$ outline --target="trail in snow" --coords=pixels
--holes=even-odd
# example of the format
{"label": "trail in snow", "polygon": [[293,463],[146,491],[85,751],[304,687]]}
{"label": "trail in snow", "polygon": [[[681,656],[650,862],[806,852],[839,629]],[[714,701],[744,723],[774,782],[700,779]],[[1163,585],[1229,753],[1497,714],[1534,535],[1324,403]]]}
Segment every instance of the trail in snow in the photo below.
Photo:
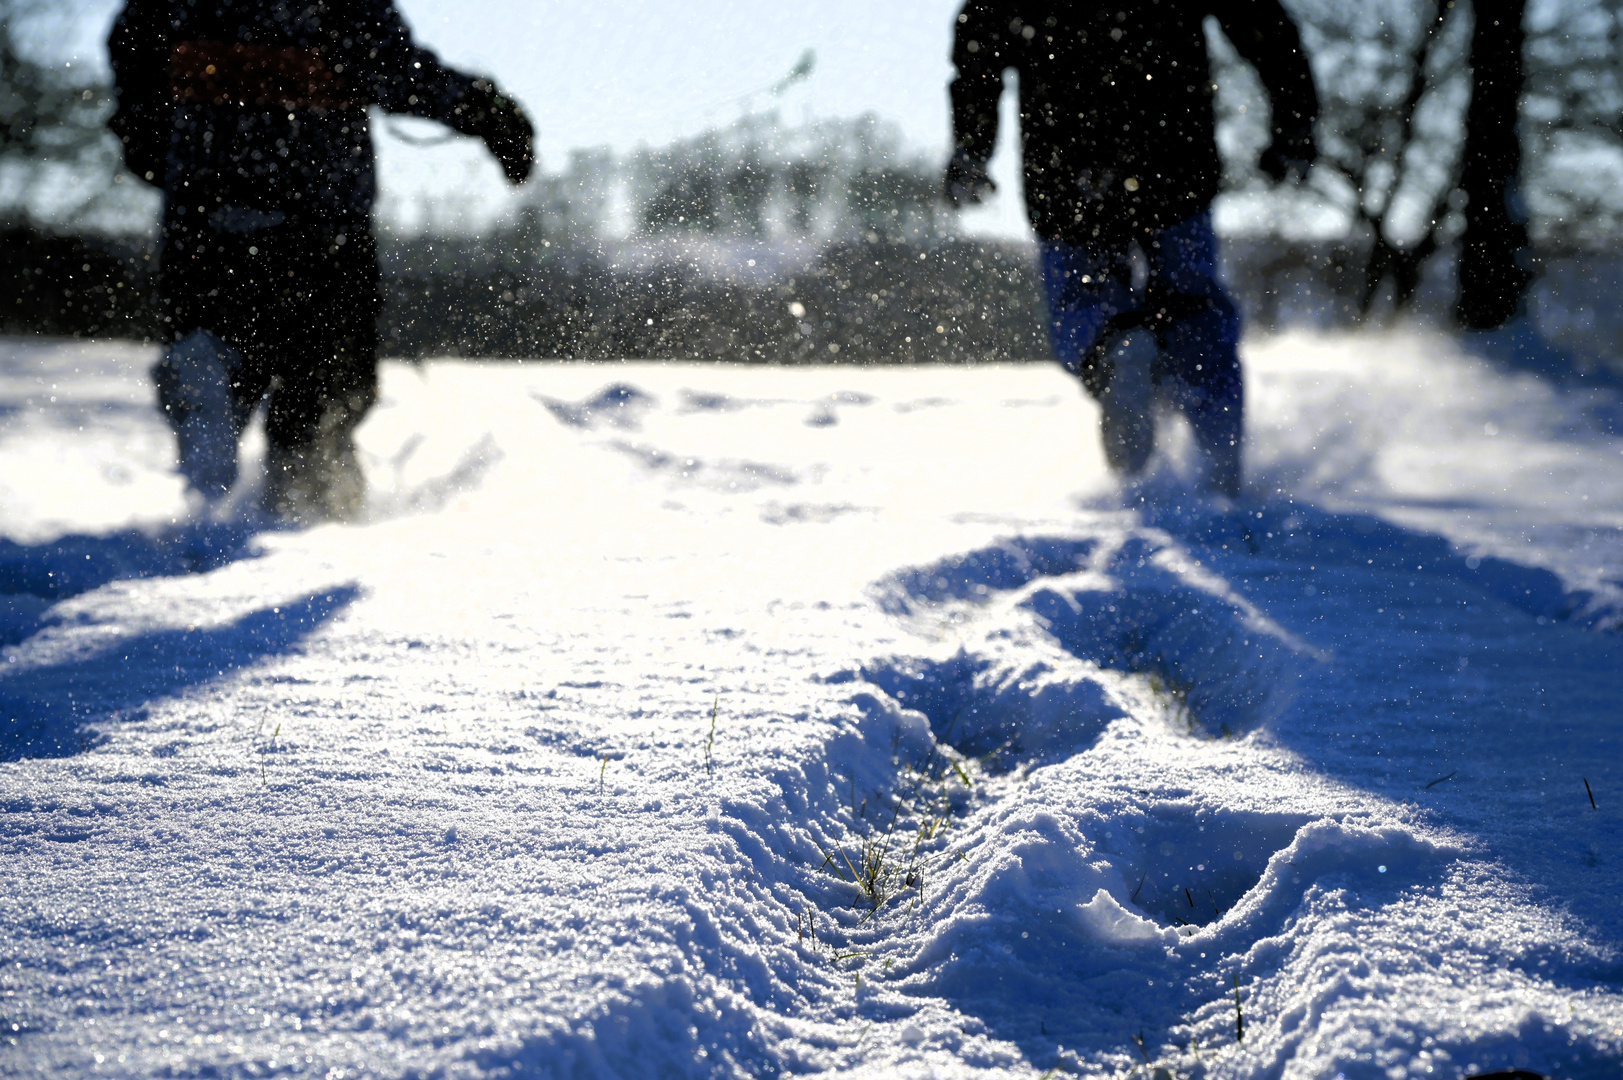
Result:
{"label": "trail in snow", "polygon": [[1189,496],[1175,449],[1154,477],[1125,491],[1109,482],[1092,440],[1092,408],[1049,368],[887,369],[433,364],[386,369],[383,403],[362,433],[374,498],[364,525],[269,530],[242,507],[212,521],[187,514],[133,345],[7,345],[0,361],[0,874],[0,1070],[10,1075],[724,1076],[830,1072],[910,1076],[1118,1075],[1146,1062],[1172,1076],[1405,1077],[1524,1065],[1563,1077],[1612,1077],[1623,1059],[1617,704],[1623,697],[1618,401],[1492,369],[1437,336],[1275,338],[1250,350],[1253,494],[1233,508]]}

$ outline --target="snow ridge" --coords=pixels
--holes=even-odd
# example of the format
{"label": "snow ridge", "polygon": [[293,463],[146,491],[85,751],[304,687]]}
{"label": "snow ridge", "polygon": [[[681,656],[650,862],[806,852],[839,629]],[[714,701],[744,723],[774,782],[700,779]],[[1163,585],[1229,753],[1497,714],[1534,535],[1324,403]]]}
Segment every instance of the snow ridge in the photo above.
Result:
{"label": "snow ridge", "polygon": [[[1464,469],[1416,522],[1393,493],[1391,461],[1429,436],[1414,376],[1388,401],[1382,366],[1428,374],[1507,423],[1520,383],[1421,344],[1316,341],[1255,349],[1257,468],[1278,483],[1235,506],[1190,496],[1173,452],[1136,488],[1111,485],[1089,439],[1090,407],[1060,374],[1036,368],[902,370],[433,364],[391,367],[361,441],[377,512],[357,525],[280,531],[191,520],[146,412],[128,406],[146,358],[132,346],[18,348],[0,371],[0,392],[31,403],[0,423],[9,588],[0,676],[0,1075],[598,1076],[1117,1076],[1417,1078],[1520,1066],[1575,1080],[1615,1076],[1623,1048],[1616,702],[1623,699],[1623,641],[1595,613],[1616,561],[1601,509],[1478,485]],[[1596,503],[1610,498],[1611,435],[1523,416],[1522,435],[1560,449]],[[1343,424],[1374,466],[1336,489],[1309,449]],[[1505,529],[1522,511],[1539,522],[1519,548]],[[42,460],[59,460],[57,492],[32,482]]]}

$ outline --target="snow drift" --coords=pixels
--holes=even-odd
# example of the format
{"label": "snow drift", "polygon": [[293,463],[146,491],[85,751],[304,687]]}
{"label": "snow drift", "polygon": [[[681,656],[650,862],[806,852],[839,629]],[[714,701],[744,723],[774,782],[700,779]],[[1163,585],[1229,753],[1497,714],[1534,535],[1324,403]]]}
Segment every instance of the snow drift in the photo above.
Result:
{"label": "snow drift", "polygon": [[135,346],[7,344],[0,358],[0,874],[0,1070],[9,1075],[613,1076],[858,1075],[1446,1076],[1519,1065],[1563,1077],[1612,1077],[1623,1059],[1617,702],[1623,698],[1618,400],[1498,369],[1437,336],[1285,337],[1252,347],[1251,495],[1229,507],[1187,493],[1176,432],[1155,477],[1124,491],[1103,474],[1090,406],[1060,373],[1043,367],[762,369],[696,365],[390,365],[382,405],[361,432],[373,494],[368,522],[296,532],[265,527],[240,503],[217,520],[186,507]]}

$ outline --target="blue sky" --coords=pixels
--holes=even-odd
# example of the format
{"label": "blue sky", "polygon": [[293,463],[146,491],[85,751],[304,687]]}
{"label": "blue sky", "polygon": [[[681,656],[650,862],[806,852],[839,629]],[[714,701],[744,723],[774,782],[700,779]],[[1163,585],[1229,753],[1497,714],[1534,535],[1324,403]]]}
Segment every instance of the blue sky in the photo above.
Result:
{"label": "blue sky", "polygon": [[804,4],[697,0],[676,4],[639,0],[609,0],[597,4],[500,2],[480,4],[474,17],[466,4],[445,0],[409,0],[399,5],[420,38],[456,65],[492,73],[532,110],[543,133],[543,151],[554,154],[567,147],[606,144],[625,150],[642,142],[658,144],[736,115],[738,98],[781,79],[805,49],[815,49],[818,64],[810,79],[785,97],[786,120],[805,114],[842,117],[874,110],[900,123],[913,143],[945,147],[947,116],[945,86],[951,72],[947,57],[957,0],[885,4],[862,0],[825,0]]}

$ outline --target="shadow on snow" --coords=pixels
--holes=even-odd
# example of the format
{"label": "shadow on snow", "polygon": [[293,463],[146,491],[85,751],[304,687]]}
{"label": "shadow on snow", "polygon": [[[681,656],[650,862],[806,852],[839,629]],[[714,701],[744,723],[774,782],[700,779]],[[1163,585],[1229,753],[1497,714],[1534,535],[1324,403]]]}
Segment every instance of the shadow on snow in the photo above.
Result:
{"label": "shadow on snow", "polygon": [[115,581],[205,573],[258,554],[249,541],[260,529],[241,522],[193,523],[153,533],[132,528],[107,535],[73,534],[33,545],[0,538],[0,646],[18,644],[42,627],[46,611],[54,602],[80,595]]}
{"label": "shadow on snow", "polygon": [[[1623,777],[1607,730],[1623,692],[1623,638],[1604,632],[1612,616],[1544,569],[1461,554],[1444,539],[1359,515],[1280,501],[1225,512],[1195,501],[1142,506],[1142,526],[1117,540],[1028,536],[898,573],[873,588],[880,607],[927,630],[947,622],[962,631],[1002,594],[1042,632],[1011,654],[1006,631],[951,658],[887,657],[864,665],[861,678],[926,716],[937,738],[972,756],[993,749],[1036,765],[1088,750],[1114,714],[1086,684],[1098,667],[1144,674],[1178,694],[1177,728],[1207,741],[1265,728],[1268,742],[1291,752],[1309,769],[1382,798],[1417,803],[1445,828],[1481,838],[1487,856],[1548,905],[1574,914],[1603,943],[1623,937],[1608,820],[1591,810],[1580,777],[1614,798]],[[1208,807],[1195,818],[1169,793],[1135,808],[1138,832],[1088,834],[1091,856],[1114,867],[1109,889],[1120,908],[1158,924],[1207,926],[1218,955],[1241,953],[1297,916],[1314,881],[1356,881],[1352,906],[1374,910],[1440,887],[1459,855],[1397,831]],[[1047,889],[1043,859],[1056,860],[1055,883],[1072,881],[1064,821],[1042,843],[1022,841],[1014,891],[1031,910],[1006,925],[987,919],[949,949],[955,959],[930,976],[929,988],[1019,1046],[1039,1068],[1058,1063],[1056,1046],[1118,1046],[1130,1056],[1138,1030],[1155,1045],[1198,1008],[1233,991],[1210,963],[1092,938],[1067,913],[1076,889]],[[1617,981],[1616,963],[1596,953],[1537,968],[1536,977],[1579,991]],[[1522,1046],[1535,1064],[1573,1064],[1573,1076],[1611,1075],[1593,1047],[1570,1050],[1560,1031]],[[1270,860],[1306,835],[1318,853],[1284,874],[1269,872]],[[1459,1051],[1479,1060],[1513,1060],[1496,1036]],[[1101,999],[1100,986],[1120,987],[1119,1008]],[[1252,912],[1236,924],[1222,917],[1241,904]],[[1379,862],[1384,873],[1374,880],[1354,869]],[[1010,995],[1035,1004],[1011,1011]]]}
{"label": "shadow on snow", "polygon": [[206,629],[156,631],[120,641],[88,657],[33,667],[0,678],[0,761],[73,755],[88,749],[99,724],[127,718],[127,714],[158,698],[168,697],[270,657],[285,655],[354,602],[360,589],[350,584],[246,615],[230,623]]}

